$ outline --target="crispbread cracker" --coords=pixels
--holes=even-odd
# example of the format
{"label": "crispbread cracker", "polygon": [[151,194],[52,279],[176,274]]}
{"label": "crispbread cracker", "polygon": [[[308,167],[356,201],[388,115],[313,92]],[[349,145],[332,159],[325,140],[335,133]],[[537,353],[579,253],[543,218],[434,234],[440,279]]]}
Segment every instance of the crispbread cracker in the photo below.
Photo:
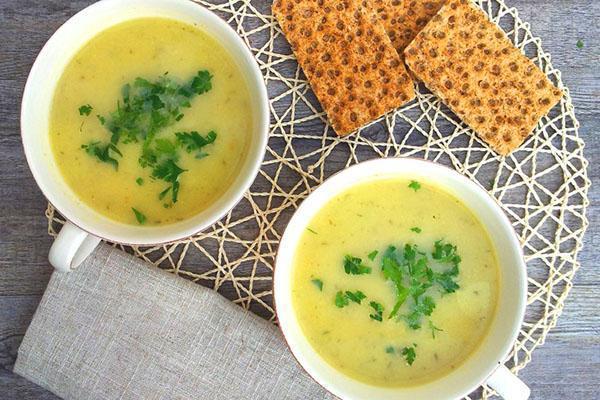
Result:
{"label": "crispbread cracker", "polygon": [[338,135],[343,136],[348,134],[385,113],[413,99],[415,94],[413,83],[373,9],[357,0],[338,1],[334,0],[276,0],[273,6],[273,13],[277,19],[316,95],[327,114],[332,126]]}
{"label": "crispbread cracker", "polygon": [[450,0],[405,50],[405,60],[411,71],[454,112],[500,154],[506,155],[521,145],[539,121],[561,98],[562,92],[554,86],[542,71],[516,48],[500,28],[490,21],[485,13],[467,0]]}
{"label": "crispbread cracker", "polygon": [[403,52],[406,47],[425,26],[429,21],[441,8],[446,0],[372,0],[372,4],[383,23],[386,30],[395,48],[402,57]]}

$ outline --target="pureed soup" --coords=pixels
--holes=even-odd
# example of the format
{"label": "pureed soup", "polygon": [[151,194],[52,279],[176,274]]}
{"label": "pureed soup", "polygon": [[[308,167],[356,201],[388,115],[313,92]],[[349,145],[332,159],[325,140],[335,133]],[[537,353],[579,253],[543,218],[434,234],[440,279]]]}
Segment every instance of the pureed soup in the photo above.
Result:
{"label": "pureed soup", "polygon": [[164,18],[139,18],[112,27],[93,38],[69,62],[56,88],[50,118],[50,138],[55,159],[64,178],[79,199],[98,212],[123,223],[152,225],[173,223],[190,217],[206,209],[226,191],[240,171],[251,140],[252,119],[250,95],[243,75],[227,51],[214,39],[194,26]]}
{"label": "pureed soup", "polygon": [[423,384],[441,377],[456,368],[477,349],[486,334],[494,316],[499,289],[499,270],[494,249],[485,229],[473,214],[457,199],[431,184],[398,177],[383,179],[354,186],[331,200],[308,224],[295,252],[292,282],[292,303],[300,325],[310,344],[329,364],[350,377],[377,386],[399,387]]}

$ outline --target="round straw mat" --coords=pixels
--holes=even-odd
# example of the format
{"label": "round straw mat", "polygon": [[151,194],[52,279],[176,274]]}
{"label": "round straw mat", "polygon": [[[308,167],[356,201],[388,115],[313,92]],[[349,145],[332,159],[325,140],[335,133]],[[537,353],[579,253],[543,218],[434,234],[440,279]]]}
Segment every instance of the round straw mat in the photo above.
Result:
{"label": "round straw mat", "polygon": [[[270,11],[271,2],[267,0],[231,0],[217,3],[199,2],[229,22],[253,51],[263,73],[269,91],[271,116],[270,139],[261,171],[250,190],[239,204],[220,221],[200,234],[175,243],[153,247],[129,247],[124,249],[160,267],[214,289],[241,306],[274,321],[271,286],[274,260],[280,238],[289,219],[302,200],[328,176],[355,163],[377,157],[418,157],[444,164],[477,181],[495,197],[511,220],[523,246],[528,268],[528,301],[526,317],[507,364],[516,373],[529,362],[534,349],[544,343],[547,334],[555,325],[579,265],[577,257],[588,222],[585,216],[588,199],[587,162],[583,155],[584,143],[578,135],[578,125],[568,89],[562,84],[560,72],[552,67],[550,55],[542,50],[540,39],[532,36],[529,25],[521,20],[516,9],[507,7],[502,0],[481,0],[477,2],[508,34],[515,44],[540,67],[565,94],[560,103],[542,120],[523,146],[507,157],[499,157],[437,99],[423,87],[419,87],[416,100],[376,121],[345,139],[336,137]],[[50,235],[55,235],[63,220],[49,204],[47,211]],[[482,388],[468,398],[488,398],[494,394],[486,388]]]}

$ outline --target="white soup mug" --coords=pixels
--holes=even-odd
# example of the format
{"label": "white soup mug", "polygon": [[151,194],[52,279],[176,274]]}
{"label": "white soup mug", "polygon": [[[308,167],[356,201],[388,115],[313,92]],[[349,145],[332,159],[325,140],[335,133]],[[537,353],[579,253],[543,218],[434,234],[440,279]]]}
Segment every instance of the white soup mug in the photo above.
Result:
{"label": "white soup mug", "polygon": [[[288,225],[281,240],[277,256],[274,275],[274,299],[279,325],[292,352],[307,373],[331,393],[345,400],[410,400],[427,399],[443,400],[458,399],[469,394],[482,384],[486,384],[494,389],[507,400],[526,400],[531,390],[505,367],[504,363],[519,333],[525,310],[527,291],[526,267],[519,241],[508,219],[494,199],[479,185],[453,170],[432,162],[408,158],[389,158],[362,162],[332,176],[307,197],[295,213]],[[419,181],[433,183],[455,197],[474,213],[489,233],[497,254],[500,272],[500,288],[496,313],[486,336],[476,351],[460,366],[448,374],[434,381],[418,386],[398,388],[377,387],[358,381],[343,374],[331,366],[317,354],[303,333],[292,304],[293,260],[298,243],[313,217],[332,199],[352,186],[370,181],[397,176],[406,176]]]}
{"label": "white soup mug", "polygon": [[[81,263],[103,239],[119,243],[137,245],[150,245],[174,241],[187,237],[204,229],[218,220],[238,203],[252,183],[261,165],[266,147],[269,128],[269,111],[267,91],[261,72],[252,54],[243,41],[229,25],[204,7],[187,0],[102,0],[86,8],[71,18],[55,32],[40,52],[31,70],[24,90],[21,112],[22,139],[27,160],[36,182],[50,203],[65,217],[67,221],[52,246],[49,257],[51,264],[59,271],[69,271]],[[240,173],[225,193],[207,209],[188,219],[171,225],[142,227],[120,223],[103,216],[79,200],[60,174],[51,149],[49,131],[49,118],[55,88],[66,66],[81,47],[100,32],[112,26],[129,20],[144,17],[159,17],[168,18],[195,25],[217,40],[230,54],[243,74],[254,100],[252,104],[253,126],[249,149]]]}

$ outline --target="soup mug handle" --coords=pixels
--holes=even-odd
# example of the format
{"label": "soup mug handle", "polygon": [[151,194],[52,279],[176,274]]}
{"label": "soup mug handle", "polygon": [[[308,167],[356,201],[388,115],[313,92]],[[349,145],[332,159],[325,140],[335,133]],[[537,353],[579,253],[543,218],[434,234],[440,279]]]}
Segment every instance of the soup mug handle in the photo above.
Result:
{"label": "soup mug handle", "polygon": [[507,368],[505,365],[501,364],[491,375],[486,382],[486,384],[496,391],[504,400],[527,400],[530,395],[530,388]]}
{"label": "soup mug handle", "polygon": [[84,231],[75,225],[67,221],[62,228],[52,245],[49,254],[49,260],[51,265],[59,272],[70,272],[82,263],[100,243],[101,239]]}

